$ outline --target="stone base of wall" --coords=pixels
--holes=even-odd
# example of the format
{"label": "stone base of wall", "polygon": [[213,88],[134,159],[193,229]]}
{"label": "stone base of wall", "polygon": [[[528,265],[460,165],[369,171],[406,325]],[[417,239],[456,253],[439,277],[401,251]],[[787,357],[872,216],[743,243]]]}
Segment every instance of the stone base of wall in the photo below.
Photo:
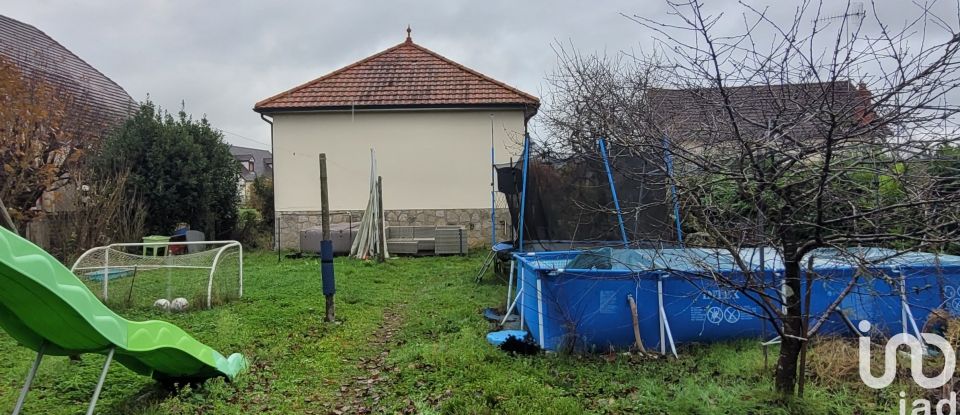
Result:
{"label": "stone base of wall", "polygon": [[[386,226],[428,226],[449,225],[462,226],[468,238],[468,245],[472,248],[491,245],[491,208],[481,209],[405,209],[385,211]],[[278,212],[276,221],[278,228],[280,249],[299,249],[299,235],[302,230],[320,226],[321,216],[319,211],[297,211],[293,212]],[[508,209],[496,209],[496,233],[498,241],[511,239],[511,222]],[[364,211],[360,210],[350,211],[331,211],[331,224],[346,223],[350,222],[357,223],[361,221]]]}
{"label": "stone base of wall", "polygon": [[[299,250],[300,246],[300,232],[307,229],[321,226],[321,213],[318,211],[288,211],[283,212],[277,212],[275,221],[277,229],[279,245],[280,249],[290,249]],[[331,212],[331,223],[359,222],[364,211],[338,211],[336,212]]]}

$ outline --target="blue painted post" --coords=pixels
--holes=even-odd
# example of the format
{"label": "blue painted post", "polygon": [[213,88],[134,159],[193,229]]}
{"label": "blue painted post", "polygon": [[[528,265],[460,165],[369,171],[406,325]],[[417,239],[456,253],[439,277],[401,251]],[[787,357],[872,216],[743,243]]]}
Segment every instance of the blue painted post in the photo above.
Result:
{"label": "blue painted post", "polygon": [[625,229],[624,221],[623,219],[615,184],[608,158],[607,150],[605,144],[605,140],[601,137],[598,141],[600,151],[608,178],[609,184],[617,215],[619,228],[624,246],[624,248],[629,248],[629,241]]}
{"label": "blue painted post", "polygon": [[672,199],[674,205],[673,209],[674,211],[676,231],[677,231],[678,242],[681,248],[684,246],[683,241],[683,235],[681,225],[680,209],[677,191],[675,182],[673,178],[673,171],[672,158],[669,146],[669,139],[665,135],[663,139],[664,147],[665,161],[667,170],[667,174],[670,179]]}
{"label": "blue painted post", "polygon": [[524,225],[525,209],[527,186],[527,178],[529,159],[530,155],[529,134],[525,134],[523,156],[524,157],[522,165],[522,187],[519,226],[519,239],[518,246],[519,252],[523,252],[524,234]]}
{"label": "blue painted post", "polygon": [[326,296],[332,296],[336,293],[334,271],[334,260],[333,249],[331,240],[321,240],[321,265],[322,287],[323,294]]}

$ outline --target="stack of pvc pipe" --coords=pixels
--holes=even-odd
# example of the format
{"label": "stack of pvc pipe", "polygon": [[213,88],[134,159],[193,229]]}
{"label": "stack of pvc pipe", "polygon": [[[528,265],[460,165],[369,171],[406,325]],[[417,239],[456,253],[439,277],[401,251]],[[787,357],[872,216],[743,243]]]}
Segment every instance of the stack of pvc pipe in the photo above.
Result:
{"label": "stack of pvc pipe", "polygon": [[350,255],[360,259],[365,259],[376,257],[379,253],[382,246],[384,259],[389,257],[385,244],[380,243],[382,236],[385,232],[384,226],[382,205],[380,201],[381,192],[378,192],[377,167],[376,158],[374,149],[371,149],[371,160],[370,193],[368,203],[355,238],[351,247]]}

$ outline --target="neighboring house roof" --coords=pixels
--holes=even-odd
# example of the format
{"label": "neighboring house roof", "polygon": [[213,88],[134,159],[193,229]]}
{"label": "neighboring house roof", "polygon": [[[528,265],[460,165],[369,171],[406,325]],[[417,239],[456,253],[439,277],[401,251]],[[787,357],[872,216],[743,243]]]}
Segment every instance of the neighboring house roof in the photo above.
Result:
{"label": "neighboring house roof", "polygon": [[289,90],[263,100],[255,105],[254,110],[263,113],[314,110],[329,110],[391,108],[511,107],[524,109],[528,118],[535,114],[539,105],[538,98],[450,60],[413,42],[409,35],[404,42],[374,55]]}
{"label": "neighboring house roof", "polygon": [[[742,136],[759,138],[771,131],[797,139],[814,139],[826,136],[831,117],[848,118],[852,125],[866,126],[876,120],[876,115],[869,111],[872,95],[863,84],[856,86],[849,81],[730,87],[725,89],[739,129]],[[730,135],[731,131],[730,118],[724,108],[724,100],[717,88],[693,88],[689,89],[651,89],[647,96],[649,111],[656,125],[674,141],[690,141],[717,142],[725,137],[709,137],[718,134]]]}
{"label": "neighboring house roof", "polygon": [[272,162],[272,155],[270,151],[244,147],[234,146],[230,146],[230,151],[238,161],[253,161],[254,165],[253,171],[251,171],[244,165],[242,165],[241,176],[245,181],[252,181],[261,176],[272,177],[273,173]]}
{"label": "neighboring house roof", "polygon": [[137,104],[124,89],[59,43],[35,27],[8,17],[0,15],[0,55],[7,59],[20,68],[26,76],[36,77],[62,89],[74,97],[83,106],[97,109],[97,116],[112,122],[125,119],[137,110]]}

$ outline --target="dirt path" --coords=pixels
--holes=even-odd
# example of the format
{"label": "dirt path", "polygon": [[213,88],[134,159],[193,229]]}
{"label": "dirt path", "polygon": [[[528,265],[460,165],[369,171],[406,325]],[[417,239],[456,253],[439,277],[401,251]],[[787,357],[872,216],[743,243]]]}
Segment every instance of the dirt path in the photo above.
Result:
{"label": "dirt path", "polygon": [[[338,402],[334,403],[329,413],[337,415],[348,414],[369,414],[378,410],[379,403],[383,392],[380,384],[388,380],[389,372],[396,370],[387,363],[390,350],[395,344],[394,335],[398,332],[403,320],[403,305],[385,310],[383,323],[370,338],[370,343],[379,352],[375,357],[361,358],[357,365],[362,374],[342,383],[338,394]],[[404,413],[415,413],[412,403],[404,409]]]}

